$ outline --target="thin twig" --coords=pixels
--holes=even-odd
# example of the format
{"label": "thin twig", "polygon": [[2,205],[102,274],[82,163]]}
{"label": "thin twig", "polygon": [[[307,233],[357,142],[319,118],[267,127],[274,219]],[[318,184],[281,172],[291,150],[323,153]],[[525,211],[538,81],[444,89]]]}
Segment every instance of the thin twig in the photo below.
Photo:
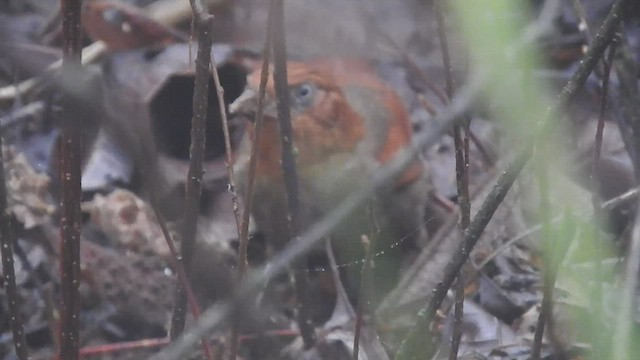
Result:
{"label": "thin twig", "polygon": [[[201,312],[200,307],[197,301],[182,262],[179,260],[179,256],[170,232],[167,226],[166,221],[160,212],[154,200],[152,200],[151,205],[152,208],[156,217],[156,220],[162,232],[171,255],[172,266],[176,271],[180,285],[185,290],[186,298],[192,314],[195,320],[199,319]],[[202,338],[203,355],[204,353],[206,359],[213,360],[213,352],[207,340]]]}
{"label": "thin twig", "polygon": [[102,355],[113,354],[118,352],[129,351],[140,349],[144,349],[148,350],[165,346],[170,342],[168,338],[150,338],[152,339],[147,339],[111,344],[106,344],[87,347],[80,349],[80,356],[84,358],[95,357]]}
{"label": "thin twig", "polygon": [[44,101],[36,101],[25,105],[15,110],[4,116],[0,117],[0,131],[4,131],[8,128],[15,125],[20,124],[29,119],[31,119],[44,111],[46,107]]}
{"label": "thin twig", "polygon": [[416,95],[419,103],[427,112],[431,116],[435,117],[437,114],[437,112],[434,106],[428,101],[424,95],[420,93]]}
{"label": "thin twig", "polygon": [[[211,60],[211,49],[212,43],[211,24],[212,16],[208,14],[200,1],[196,0],[190,0],[193,13],[198,42],[198,50],[195,65],[195,78],[193,102],[193,115],[191,123],[191,134],[190,163],[187,177],[182,236],[181,256],[188,280],[190,279],[191,265],[196,238],[197,224],[202,186],[203,164],[206,135],[206,121],[208,106],[209,82],[209,71]],[[170,339],[175,339],[183,332],[186,318],[186,296],[184,288],[178,286],[176,293],[176,298],[170,333]]]}
{"label": "thin twig", "polygon": [[[59,153],[60,158],[59,162],[62,205],[62,213],[60,223],[60,234],[61,238],[60,251],[61,260],[60,265],[61,287],[62,298],[61,307],[60,342],[59,358],[67,360],[77,360],[79,355],[79,322],[80,300],[78,291],[80,279],[81,189],[81,173],[82,111],[77,100],[72,98],[72,94],[65,94],[63,102],[64,112]],[[63,0],[61,4],[62,22],[63,54],[61,75],[65,81],[72,81],[81,66],[82,36],[80,29],[81,23],[81,0]]]}
{"label": "thin twig", "polygon": [[219,107],[220,117],[221,115],[225,147],[226,161],[225,165],[227,169],[232,203],[232,208],[237,229],[238,236],[241,236],[241,224],[239,210],[237,190],[237,184],[233,167],[233,149],[231,144],[228,121],[225,102],[224,99],[224,89],[221,85],[215,59],[213,54],[211,54],[211,62],[210,64],[214,82]]}
{"label": "thin twig", "polygon": [[461,227],[463,231],[469,226],[471,218],[471,205],[469,185],[470,174],[469,176],[470,168],[470,144],[469,139],[472,138],[472,133],[470,129],[470,118],[467,117],[464,122],[464,129],[465,133],[464,140],[464,162],[462,174],[462,191],[460,191],[460,197],[459,201],[461,210]]}
{"label": "thin twig", "polygon": [[[470,221],[470,203],[468,183],[469,145],[468,130],[464,140],[462,134],[462,125],[458,124],[453,126],[453,135],[455,151],[456,169],[456,179],[458,195],[457,200],[461,216],[460,228],[463,233],[468,226]],[[435,0],[434,7],[437,23],[437,29],[441,50],[443,65],[445,70],[446,90],[448,98],[448,102],[451,102],[455,94],[455,86],[446,29],[442,0]],[[457,283],[455,293],[455,300],[453,329],[450,344],[449,360],[457,360],[462,333],[464,305],[464,299],[465,281],[463,271],[460,271],[457,276]],[[468,129],[469,120],[467,118],[464,126]]]}
{"label": "thin twig", "polygon": [[[538,129],[536,134],[504,172],[484,202],[465,233],[462,241],[451,260],[447,265],[443,279],[435,289],[427,307],[420,311],[417,319],[397,352],[395,359],[400,360],[418,359],[424,357],[430,350],[423,338],[428,331],[430,325],[434,319],[437,310],[446,296],[447,292],[480,236],[486,226],[520,172],[531,156],[539,134],[543,132],[550,122],[547,117]],[[600,30],[594,38],[593,46],[589,50],[578,68],[561,93],[555,105],[549,110],[549,115],[573,98],[579,89],[584,83],[595,66],[602,57],[606,48],[612,40],[620,20],[620,10],[627,0],[618,0],[611,9]]]}
{"label": "thin twig", "polygon": [[446,103],[450,103],[454,96],[455,90],[453,75],[453,70],[451,62],[449,47],[446,31],[446,25],[441,2],[443,0],[438,0],[434,2],[434,8],[436,15],[438,36],[441,49],[442,59],[445,72],[446,90],[447,99]]}
{"label": "thin twig", "polygon": [[635,187],[616,197],[606,201],[602,203],[602,209],[605,211],[612,210],[618,206],[628,202],[634,198],[637,197],[640,192],[640,188]]}
{"label": "thin twig", "polygon": [[274,79],[277,101],[278,122],[280,130],[280,138],[282,149],[282,167],[284,180],[287,196],[288,214],[291,218],[290,223],[291,232],[298,230],[299,190],[296,163],[293,148],[293,130],[291,122],[289,99],[289,88],[287,76],[286,43],[284,25],[284,12],[282,0],[272,0],[274,8],[273,30],[274,32],[272,40],[274,55]]}
{"label": "thin twig", "polygon": [[[282,155],[282,169],[287,201],[287,211],[289,222],[289,233],[287,238],[296,241],[300,227],[300,218],[299,189],[296,165],[293,148],[293,132],[291,120],[289,101],[289,89],[287,75],[287,57],[285,34],[283,0],[272,0],[274,8],[273,16],[273,36],[274,68],[274,81],[277,104],[277,109]],[[308,275],[306,271],[296,271],[294,276],[297,298],[297,321],[304,344],[305,349],[311,348],[315,343],[315,331],[310,319],[307,296],[308,290]]]}
{"label": "thin twig", "polygon": [[247,180],[245,185],[246,187],[241,227],[239,253],[239,273],[243,276],[245,275],[247,266],[247,253],[250,216],[252,208],[256,172],[258,160],[257,153],[261,137],[263,121],[264,100],[265,96],[266,86],[269,76],[269,62],[271,50],[272,25],[272,12],[270,12],[266,33],[267,33],[262,55],[263,60],[261,69],[261,73],[257,104],[257,108],[254,123],[254,127],[251,142],[252,146],[251,150]]}
{"label": "thin twig", "polygon": [[[40,78],[34,77],[14,85],[10,85],[0,88],[0,101],[12,100],[31,91],[40,83]],[[102,41],[98,41],[86,47],[82,51],[82,63],[86,64],[96,59],[106,51],[106,46]],[[60,69],[62,65],[62,61],[57,61],[48,67],[46,70],[51,71]]]}
{"label": "thin twig", "polygon": [[[248,232],[243,234],[244,227],[243,226],[244,222],[241,223],[238,203],[237,184],[233,167],[233,150],[231,146],[226,108],[224,100],[224,90],[221,85],[214,56],[211,54],[211,64],[214,82],[215,84],[223,130],[226,153],[226,166],[228,174],[232,205],[238,236],[240,238],[239,267],[238,266],[239,280],[244,276],[246,264],[246,252],[248,245]],[[238,322],[234,322],[231,332],[231,340],[230,359],[235,360],[237,355],[238,339]]]}
{"label": "thin twig", "polygon": [[465,132],[467,133],[467,137],[469,137],[479,152],[485,164],[492,168],[496,165],[496,161],[490,151],[486,147],[480,138],[473,132],[469,126],[466,126]]}
{"label": "thin twig", "polygon": [[[551,313],[552,307],[553,293],[552,270],[550,265],[553,263],[548,259],[554,255],[550,253],[553,234],[551,227],[550,212],[551,212],[549,184],[549,178],[547,164],[549,153],[546,149],[540,149],[540,153],[536,155],[536,160],[540,198],[540,207],[539,212],[542,219],[542,241],[546,248],[547,252],[543,258],[544,263],[543,276],[543,296],[541,309],[539,314],[535,331],[531,355],[531,360],[540,360],[540,355],[545,325],[545,321]],[[558,239],[559,242],[564,239]]]}
{"label": "thin twig", "polygon": [[605,50],[614,39],[617,30],[621,20],[621,10],[629,0],[617,0],[603,22],[599,30],[594,37],[592,45],[586,53],[578,68],[564,87],[557,102],[558,105],[567,103],[577,94],[577,90],[582,87],[586,80],[597,64],[602,58]]}
{"label": "thin twig", "polygon": [[0,242],[2,259],[3,279],[3,286],[6,292],[6,297],[9,313],[15,351],[19,360],[27,360],[28,356],[26,338],[25,338],[23,321],[20,309],[21,300],[17,289],[14,265],[13,250],[16,239],[13,227],[11,221],[11,216],[7,204],[7,191],[5,175],[2,137],[0,135]]}
{"label": "thin twig", "polygon": [[[245,186],[245,190],[244,206],[242,216],[238,257],[238,269],[239,279],[243,279],[246,274],[248,264],[247,253],[249,241],[249,229],[250,217],[253,204],[253,198],[255,181],[258,159],[257,152],[261,138],[263,119],[264,102],[266,87],[269,75],[269,62],[271,46],[273,10],[273,6],[270,6],[270,12],[268,16],[268,20],[265,43],[262,55],[263,59],[255,119],[251,142],[251,150],[247,180]],[[235,360],[239,341],[238,322],[233,322],[230,339],[230,359]]]}
{"label": "thin twig", "polygon": [[[601,85],[600,90],[600,107],[594,144],[593,161],[590,175],[591,199],[594,211],[593,215],[595,226],[601,226],[605,225],[605,214],[602,210],[602,198],[598,192],[601,187],[600,180],[600,164],[603,135],[605,124],[605,118],[608,104],[609,84],[610,75],[615,54],[617,42],[617,36],[610,45],[607,59],[603,59],[601,68],[597,66],[596,70],[600,70]],[[602,284],[605,280],[602,270],[602,241],[597,232],[594,232],[597,249],[594,254],[596,278],[592,287],[590,299],[592,308],[596,314],[602,314],[603,308],[602,297],[603,291]],[[600,358],[604,356],[603,345],[604,337],[595,338],[594,347],[594,355]],[[591,41],[591,37],[585,17],[584,21],[586,29],[587,38]],[[579,0],[574,0],[576,4],[578,13],[581,7]],[[551,335],[553,330],[553,321],[549,322]],[[584,13],[584,8],[580,10]]]}
{"label": "thin twig", "polygon": [[[461,210],[461,218],[460,229],[463,233],[468,225],[469,213],[468,194],[465,190],[465,167],[466,159],[464,152],[464,146],[461,133],[460,126],[457,124],[454,128],[454,142],[456,157],[456,175],[458,191],[458,204]],[[451,337],[449,359],[453,360],[457,359],[462,334],[464,305],[465,279],[462,267],[457,276],[455,290],[455,299],[454,312],[453,329]],[[466,192],[467,196],[464,195]]]}
{"label": "thin twig", "polygon": [[602,219],[597,212],[599,208],[599,198],[597,195],[600,184],[598,182],[597,176],[599,169],[604,128],[605,126],[605,118],[607,107],[610,74],[613,57],[615,53],[615,49],[616,41],[613,41],[610,47],[608,58],[608,60],[604,62],[604,70],[603,70],[601,87],[600,106],[597,127],[594,142],[593,161],[590,176],[590,180],[592,195],[592,200],[598,219]]}

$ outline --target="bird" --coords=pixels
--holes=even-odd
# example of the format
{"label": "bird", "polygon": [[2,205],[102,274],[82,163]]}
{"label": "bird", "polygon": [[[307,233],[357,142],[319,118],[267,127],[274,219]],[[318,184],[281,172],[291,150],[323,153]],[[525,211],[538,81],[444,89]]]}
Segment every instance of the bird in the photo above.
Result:
{"label": "bird", "polygon": [[[287,67],[294,154],[298,173],[300,208],[298,215],[302,232],[328,214],[346,197],[370,181],[373,173],[393,159],[400,151],[411,144],[413,133],[411,121],[402,101],[393,88],[380,78],[371,64],[365,60],[340,58],[336,59],[314,59],[302,62],[288,61]],[[336,257],[341,264],[356,263],[363,257],[362,236],[376,237],[376,252],[386,254],[375,259],[378,272],[377,287],[387,288],[393,285],[395,276],[402,266],[400,258],[417,255],[419,249],[428,242],[427,223],[431,213],[430,197],[433,193],[428,168],[423,159],[417,156],[411,163],[394,181],[383,186],[360,208],[331,232],[330,236]],[[279,249],[287,243],[286,195],[281,167],[281,147],[277,117],[274,81],[271,75],[267,82],[263,112],[263,123],[260,142],[257,146],[257,164],[252,215],[258,229],[275,248]],[[240,194],[247,193],[245,189],[254,123],[261,73],[259,69],[248,74],[246,89],[228,108],[234,117],[246,117],[246,132],[237,152],[234,166],[239,182]],[[345,286],[356,298],[361,265],[352,267],[351,274],[345,276]]]}
{"label": "bird", "polygon": [[110,50],[116,51],[148,47],[165,46],[176,42],[189,41],[188,36],[160,23],[146,15],[140,8],[119,1],[109,0],[92,0],[83,2],[82,15],[82,24],[85,31],[90,38],[95,41],[100,40],[104,42]]}

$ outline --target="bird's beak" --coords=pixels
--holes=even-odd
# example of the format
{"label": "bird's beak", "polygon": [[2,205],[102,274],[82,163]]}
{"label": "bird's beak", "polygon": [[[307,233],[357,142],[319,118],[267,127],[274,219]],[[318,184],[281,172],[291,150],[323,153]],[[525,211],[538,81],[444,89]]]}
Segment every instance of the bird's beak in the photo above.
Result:
{"label": "bird's beak", "polygon": [[[258,92],[248,87],[234,102],[230,104],[229,109],[230,113],[235,116],[242,116],[247,118],[251,121],[254,121],[258,108]],[[275,102],[270,98],[269,94],[265,94],[265,99],[263,109],[263,116],[277,118],[277,112]]]}

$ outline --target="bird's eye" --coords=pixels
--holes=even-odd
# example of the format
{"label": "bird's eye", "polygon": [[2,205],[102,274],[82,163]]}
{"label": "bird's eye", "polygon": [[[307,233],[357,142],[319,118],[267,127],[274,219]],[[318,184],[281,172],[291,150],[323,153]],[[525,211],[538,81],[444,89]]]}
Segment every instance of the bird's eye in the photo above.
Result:
{"label": "bird's eye", "polygon": [[310,106],[314,97],[316,88],[314,84],[308,83],[304,83],[299,85],[292,88],[292,99],[294,104],[301,107],[305,107]]}
{"label": "bird's eye", "polygon": [[117,25],[122,23],[125,19],[123,12],[117,9],[113,9],[111,8],[103,11],[102,16],[104,20],[112,24],[113,25]]}

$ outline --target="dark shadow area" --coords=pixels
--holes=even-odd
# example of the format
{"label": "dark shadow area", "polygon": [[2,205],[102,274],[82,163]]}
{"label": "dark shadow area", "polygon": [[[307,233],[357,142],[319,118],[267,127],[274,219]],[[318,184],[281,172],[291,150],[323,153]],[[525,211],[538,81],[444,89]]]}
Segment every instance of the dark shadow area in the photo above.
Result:
{"label": "dark shadow area", "polygon": [[[157,93],[150,103],[150,113],[154,135],[157,140],[160,151],[171,157],[185,160],[189,159],[190,134],[194,83],[194,77],[191,73],[172,76]],[[213,78],[209,80],[209,107],[207,113],[205,160],[211,160],[223,156],[225,152],[224,139],[220,114]],[[246,83],[246,71],[236,64],[226,64],[218,68],[221,84],[225,91],[224,95],[226,107],[242,93]],[[232,135],[232,142],[237,137]],[[233,127],[229,130],[234,132]]]}

